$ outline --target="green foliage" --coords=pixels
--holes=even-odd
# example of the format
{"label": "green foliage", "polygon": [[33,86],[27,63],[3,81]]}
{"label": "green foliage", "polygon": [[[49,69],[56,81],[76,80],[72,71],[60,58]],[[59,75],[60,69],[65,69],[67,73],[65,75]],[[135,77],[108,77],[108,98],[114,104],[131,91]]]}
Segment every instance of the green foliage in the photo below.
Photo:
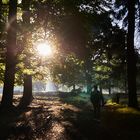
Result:
{"label": "green foliage", "polygon": [[[108,81],[110,77],[115,78],[119,78],[117,74],[120,67],[125,60],[124,42],[125,38],[125,32],[117,27],[112,27],[112,21],[109,16],[110,12],[104,9],[103,6],[109,8],[110,4],[109,1],[96,1],[92,2],[89,0],[53,0],[55,1],[42,0],[40,1],[32,0],[30,6],[30,22],[28,25],[22,22],[22,19],[19,18],[18,23],[18,32],[17,37],[18,53],[17,57],[18,59],[17,66],[16,70],[17,70],[16,80],[18,83],[22,83],[23,74],[33,74],[34,78],[43,79],[43,77],[51,78],[47,75],[52,75],[54,81],[60,82],[67,85],[71,86],[75,84],[85,84],[87,81],[92,82],[96,81],[98,83]],[[42,60],[40,56],[38,56],[35,50],[35,42],[46,40],[50,40],[55,43],[57,53],[56,53],[54,59]],[[28,32],[26,43],[24,38],[25,32]],[[19,7],[18,12],[21,18],[22,11]],[[3,14],[6,12],[2,12]]]}
{"label": "green foliage", "polygon": [[4,4],[8,4],[9,0],[2,0],[3,5]]}
{"label": "green foliage", "polygon": [[1,64],[0,62],[0,84],[3,84],[4,78],[4,74],[5,68],[4,64]]}
{"label": "green foliage", "polygon": [[54,67],[52,67],[52,74],[54,78],[54,79],[56,82],[61,83],[70,87],[70,86],[82,84],[85,82],[84,72],[83,65],[83,61],[82,61],[78,59],[74,56],[72,55],[68,55],[60,65],[54,65]]}

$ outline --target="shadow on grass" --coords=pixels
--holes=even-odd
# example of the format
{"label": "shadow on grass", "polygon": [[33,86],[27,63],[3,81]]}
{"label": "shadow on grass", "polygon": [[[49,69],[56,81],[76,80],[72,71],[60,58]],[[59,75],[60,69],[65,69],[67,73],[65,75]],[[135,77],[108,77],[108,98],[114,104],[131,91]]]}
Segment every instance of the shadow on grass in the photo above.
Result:
{"label": "shadow on grass", "polygon": [[83,99],[81,100],[77,97],[74,96],[73,98],[72,96],[69,98],[61,98],[61,101],[64,103],[69,104],[79,109],[79,111],[75,111],[70,109],[67,109],[62,112],[62,116],[64,116],[65,120],[69,121],[73,126],[73,129],[71,129],[71,126],[65,126],[66,131],[69,136],[70,136],[72,140],[78,140],[76,139],[85,140],[97,140],[108,139],[109,136],[110,140],[112,137],[108,131],[103,127],[102,122],[102,118],[98,120],[96,120],[94,119],[94,115],[92,107],[89,100],[84,101]]}
{"label": "shadow on grass", "polygon": [[61,98],[61,101],[64,103],[70,104],[80,109],[80,111],[76,112],[73,110],[67,109],[62,112],[62,116],[64,116],[66,120],[73,124],[73,127],[76,129],[71,130],[71,127],[65,126],[67,132],[71,138],[73,140],[78,140],[76,139],[85,140],[100,140],[107,139],[112,140],[110,139],[117,140],[135,140],[139,139],[140,133],[140,112],[136,110],[126,107],[119,105],[114,105],[110,106],[106,105],[102,111],[100,121],[97,121],[93,119],[94,114],[91,108],[87,102],[88,101],[81,100],[81,101],[76,97],[72,97],[68,98]]}
{"label": "shadow on grass", "polygon": [[41,107],[35,107],[37,108],[29,107],[28,108],[23,110],[23,109],[14,108],[8,111],[2,110],[0,112],[0,140],[4,140],[8,139],[13,140],[23,139],[25,140],[36,139],[36,137],[40,137],[40,134],[43,139],[43,132],[48,130],[50,126],[50,123],[51,117],[48,111],[47,111]]}
{"label": "shadow on grass", "polygon": [[[77,96],[68,96],[65,98],[45,97],[45,99],[37,98],[37,100],[33,102],[31,106],[24,110],[21,110],[17,108],[13,108],[12,110],[6,111],[1,110],[0,115],[0,140],[10,139],[11,140],[17,140],[21,139],[28,140],[34,140],[39,139],[46,140],[46,139],[50,140],[101,140],[105,139],[112,140],[137,140],[140,135],[140,112],[136,110],[119,105],[109,105],[105,106],[101,114],[101,118],[99,122],[92,117],[94,116],[91,104],[88,102],[90,101],[85,98]],[[58,138],[59,134],[65,136],[60,136],[60,139]],[[50,137],[46,136],[50,133]],[[62,131],[64,127],[64,132]]]}

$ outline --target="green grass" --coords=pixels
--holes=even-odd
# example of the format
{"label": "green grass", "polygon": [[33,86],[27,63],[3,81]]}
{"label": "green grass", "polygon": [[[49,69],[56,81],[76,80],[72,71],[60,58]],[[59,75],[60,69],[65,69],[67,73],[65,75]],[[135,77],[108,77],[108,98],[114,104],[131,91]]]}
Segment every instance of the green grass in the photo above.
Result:
{"label": "green grass", "polygon": [[77,115],[77,119],[73,121],[77,128],[79,128],[82,133],[83,134],[90,139],[94,138],[93,137],[92,135],[94,130],[96,137],[99,137],[99,139],[105,139],[105,138],[118,140],[130,140],[128,139],[134,140],[138,139],[140,135],[140,111],[129,107],[128,108],[126,104],[119,104],[115,103],[110,100],[108,100],[101,113],[101,121],[99,125],[96,124],[93,119],[93,115],[92,106],[91,104],[88,95],[87,97],[81,96],[71,96],[73,97],[68,97],[62,100],[65,102],[73,105],[80,108],[80,109],[84,109]]}

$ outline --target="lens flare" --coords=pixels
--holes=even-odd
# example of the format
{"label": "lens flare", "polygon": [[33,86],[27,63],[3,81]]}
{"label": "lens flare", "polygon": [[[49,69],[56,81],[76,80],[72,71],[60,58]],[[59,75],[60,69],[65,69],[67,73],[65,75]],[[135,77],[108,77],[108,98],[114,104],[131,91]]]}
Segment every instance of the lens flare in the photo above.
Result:
{"label": "lens flare", "polygon": [[50,45],[51,44],[45,43],[39,43],[37,46],[37,50],[39,54],[40,55],[44,56],[48,56],[52,55],[52,49]]}

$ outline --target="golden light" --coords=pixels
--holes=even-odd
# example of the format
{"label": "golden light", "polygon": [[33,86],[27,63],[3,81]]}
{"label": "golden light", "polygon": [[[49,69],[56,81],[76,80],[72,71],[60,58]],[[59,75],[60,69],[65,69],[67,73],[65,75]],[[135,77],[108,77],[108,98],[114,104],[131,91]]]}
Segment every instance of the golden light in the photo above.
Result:
{"label": "golden light", "polygon": [[39,43],[37,46],[37,52],[40,54],[38,55],[45,56],[51,56],[53,53],[52,49],[50,44],[46,42],[42,43]]}

